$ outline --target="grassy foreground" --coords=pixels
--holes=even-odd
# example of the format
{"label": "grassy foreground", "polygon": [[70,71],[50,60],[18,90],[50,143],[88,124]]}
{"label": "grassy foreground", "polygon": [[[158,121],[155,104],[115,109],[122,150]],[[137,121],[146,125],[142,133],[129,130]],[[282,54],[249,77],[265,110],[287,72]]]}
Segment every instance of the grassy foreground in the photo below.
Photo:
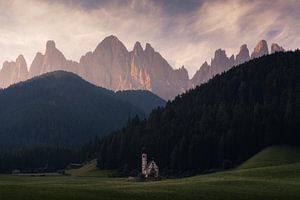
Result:
{"label": "grassy foreground", "polygon": [[285,200],[292,199],[300,199],[300,162],[286,164],[282,163],[276,166],[272,166],[256,167],[248,169],[238,169],[230,171],[192,177],[181,179],[167,180],[156,182],[129,182],[125,179],[97,177],[52,176],[38,177],[0,175],[0,199],[15,200],[13,199],[36,200],[52,200],[84,199],[88,200],[93,199],[114,199],[118,200],[123,199],[173,199],[198,199],[227,200],[231,199],[256,200],[281,199]]}

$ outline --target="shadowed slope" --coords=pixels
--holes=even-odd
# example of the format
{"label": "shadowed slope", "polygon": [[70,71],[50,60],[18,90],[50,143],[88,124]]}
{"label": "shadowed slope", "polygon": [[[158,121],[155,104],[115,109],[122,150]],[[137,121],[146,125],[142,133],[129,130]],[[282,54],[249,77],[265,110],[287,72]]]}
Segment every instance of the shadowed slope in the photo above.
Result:
{"label": "shadowed slope", "polygon": [[260,152],[252,157],[240,166],[239,167],[238,169],[244,169],[262,167],[271,166],[282,165],[291,163],[300,162],[300,147],[284,146],[273,146],[265,149]]}
{"label": "shadowed slope", "polygon": [[139,108],[124,100],[111,91],[95,86],[85,81],[75,74],[61,71],[49,73],[12,86],[4,90],[0,90],[0,148],[7,150],[12,149],[31,148],[37,146],[51,146],[68,148],[69,147],[78,148],[78,145],[83,143],[98,135],[105,134],[124,125],[128,118],[137,115],[144,116],[143,109]]}

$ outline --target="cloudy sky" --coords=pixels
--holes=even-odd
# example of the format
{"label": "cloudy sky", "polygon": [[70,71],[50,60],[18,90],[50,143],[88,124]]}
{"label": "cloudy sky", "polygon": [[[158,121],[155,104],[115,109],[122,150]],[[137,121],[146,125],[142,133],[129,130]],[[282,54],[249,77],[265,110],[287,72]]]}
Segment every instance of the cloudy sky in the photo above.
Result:
{"label": "cloudy sky", "polygon": [[78,61],[81,55],[95,48],[99,42],[109,35],[116,35],[130,51],[136,41],[140,41],[144,46],[147,41],[168,60],[171,65],[175,68],[185,65],[191,77],[205,60],[210,60],[216,49],[221,48],[227,50],[227,55],[236,54],[241,44],[246,43],[251,51],[260,39],[266,39],[270,44],[276,42],[288,49],[295,49],[300,47],[300,0],[294,0],[178,0],[0,0],[0,62],[7,60],[14,60],[19,54],[23,54],[29,66],[34,56],[37,51],[44,52],[46,41],[50,39],[55,40],[57,46],[65,55],[69,59]]}

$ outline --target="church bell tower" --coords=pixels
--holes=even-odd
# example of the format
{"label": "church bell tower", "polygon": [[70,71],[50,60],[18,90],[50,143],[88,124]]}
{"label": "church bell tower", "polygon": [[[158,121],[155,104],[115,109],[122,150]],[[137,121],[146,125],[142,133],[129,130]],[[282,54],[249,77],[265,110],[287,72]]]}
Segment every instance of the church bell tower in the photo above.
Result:
{"label": "church bell tower", "polygon": [[147,171],[147,155],[144,151],[142,154],[142,173],[141,171],[142,175],[146,175],[147,173],[146,169]]}

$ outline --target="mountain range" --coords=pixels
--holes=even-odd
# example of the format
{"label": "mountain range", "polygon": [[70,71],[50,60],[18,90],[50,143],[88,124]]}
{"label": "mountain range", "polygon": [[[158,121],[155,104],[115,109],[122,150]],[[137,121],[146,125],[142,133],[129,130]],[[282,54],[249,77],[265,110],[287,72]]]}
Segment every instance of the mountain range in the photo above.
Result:
{"label": "mountain range", "polygon": [[[22,55],[18,56],[15,62],[4,62],[3,66],[0,72],[0,87],[5,88],[12,84],[49,72],[60,70],[72,72],[77,74],[91,83],[114,91],[123,90],[148,90],[156,94],[165,100],[169,100],[191,88],[201,84],[209,80],[215,75],[226,71],[234,66],[245,62],[249,60],[269,54],[267,42],[263,40],[258,43],[250,55],[247,45],[242,45],[238,54],[227,57],[225,50],[219,49],[215,51],[215,54],[210,63],[205,62],[190,80],[188,73],[184,66],[178,69],[173,69],[166,59],[148,43],[144,50],[139,42],[136,42],[132,51],[128,51],[124,44],[115,36],[111,35],[98,44],[94,51],[90,51],[81,57],[79,62],[66,59],[62,52],[58,50],[54,41],[47,41],[46,48],[44,55],[38,51],[28,71],[27,63]],[[277,44],[271,44],[271,53],[285,50]]]}

